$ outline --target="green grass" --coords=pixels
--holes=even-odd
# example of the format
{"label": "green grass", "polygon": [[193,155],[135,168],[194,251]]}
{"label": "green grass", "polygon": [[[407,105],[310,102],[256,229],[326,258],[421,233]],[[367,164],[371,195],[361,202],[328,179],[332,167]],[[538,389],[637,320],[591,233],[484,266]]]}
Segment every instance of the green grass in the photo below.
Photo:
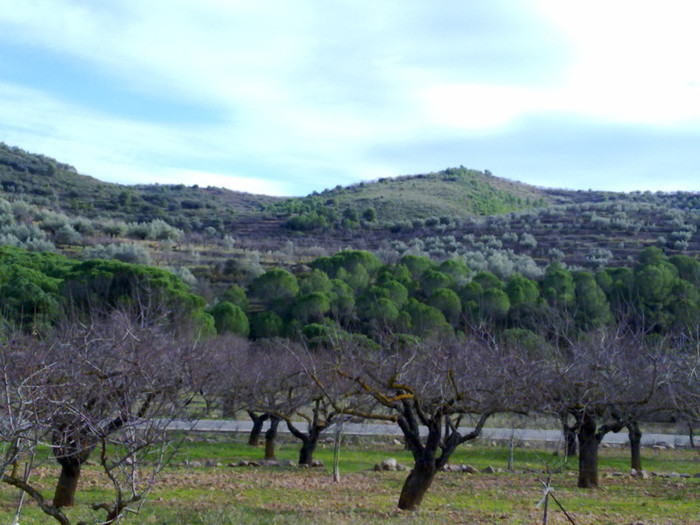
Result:
{"label": "green grass", "polygon": [[[185,442],[172,466],[166,469],[139,515],[128,522],[150,524],[186,524],[263,523],[286,524],[329,523],[349,524],[364,523],[498,523],[515,524],[541,522],[542,514],[535,506],[542,496],[542,467],[561,467],[561,460],[549,450],[517,449],[514,455],[514,472],[507,472],[508,450],[504,447],[469,446],[457,449],[452,464],[467,463],[480,469],[490,465],[505,471],[492,474],[439,473],[418,513],[402,513],[396,509],[396,501],[407,472],[373,472],[372,465],[391,455],[404,464],[411,464],[410,454],[389,440],[349,439],[341,451],[341,483],[333,484],[331,479],[332,447],[327,444],[319,449],[315,457],[325,462],[326,468],[305,469],[274,467],[227,467],[227,463],[247,459],[262,459],[263,449],[245,446],[242,436],[234,437],[209,435],[205,440]],[[700,479],[612,477],[612,471],[628,471],[629,450],[610,448],[601,450],[599,490],[585,491],[576,488],[576,459],[570,460],[568,467],[555,474],[552,481],[556,496],[575,517],[578,524],[619,523],[700,523]],[[645,470],[694,474],[700,472],[700,454],[687,450],[643,450]],[[86,468],[79,490],[76,509],[70,511],[72,519],[91,521],[100,516],[89,510],[88,504],[107,497],[105,481],[95,466]],[[4,488],[0,493],[0,523],[9,523],[17,493]],[[43,494],[50,496],[58,469],[51,464],[39,472]],[[278,448],[279,459],[296,459],[299,446],[283,437]],[[21,524],[52,523],[28,502]],[[192,461],[212,460],[223,465],[218,467],[195,467],[183,464],[185,459]],[[552,509],[550,523],[566,523],[563,513]]]}

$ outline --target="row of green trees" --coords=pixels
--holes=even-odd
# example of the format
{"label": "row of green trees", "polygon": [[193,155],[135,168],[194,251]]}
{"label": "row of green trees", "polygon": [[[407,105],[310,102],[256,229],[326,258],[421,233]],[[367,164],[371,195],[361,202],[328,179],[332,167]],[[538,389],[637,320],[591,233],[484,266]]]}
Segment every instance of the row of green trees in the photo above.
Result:
{"label": "row of green trees", "polygon": [[424,256],[406,255],[395,264],[384,265],[370,252],[349,250],[314,260],[305,271],[296,275],[282,268],[271,269],[253,280],[245,291],[236,285],[222,295],[219,302],[211,311],[218,329],[256,338],[318,333],[318,324],[332,322],[347,330],[369,335],[388,331],[418,335],[459,335],[472,326],[486,326],[509,330],[537,330],[543,317],[553,310],[570,324],[572,330],[584,331],[602,327],[620,319],[631,319],[641,330],[663,334],[671,330],[692,327],[700,317],[700,264],[695,258],[679,255],[668,257],[659,249],[652,247],[641,252],[634,267],[606,268],[596,272],[572,271],[557,262],[551,263],[540,280],[529,279],[517,273],[503,281],[489,271],[474,272],[461,259],[452,259],[437,263]]}
{"label": "row of green trees", "polygon": [[214,319],[206,312],[204,299],[190,292],[188,287],[172,273],[158,268],[112,260],[108,261],[97,259],[83,261],[69,259],[59,254],[30,252],[19,248],[4,246],[0,248],[0,312],[6,325],[40,332],[49,330],[55,323],[65,318],[67,311],[79,315],[98,308],[137,305],[142,303],[157,304],[169,311],[170,315],[190,319],[205,333],[214,333]]}

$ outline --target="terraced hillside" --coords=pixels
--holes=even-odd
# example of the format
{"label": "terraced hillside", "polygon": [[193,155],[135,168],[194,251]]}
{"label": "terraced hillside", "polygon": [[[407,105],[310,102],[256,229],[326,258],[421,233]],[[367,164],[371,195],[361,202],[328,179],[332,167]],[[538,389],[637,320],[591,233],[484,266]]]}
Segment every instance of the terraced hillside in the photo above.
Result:
{"label": "terraced hillside", "polygon": [[561,260],[570,265],[593,268],[605,265],[629,265],[644,246],[659,245],[670,254],[700,255],[700,194],[696,192],[655,193],[643,192],[621,193],[538,188],[462,167],[427,174],[383,179],[330,189],[301,198],[280,198],[248,194],[220,188],[177,185],[148,185],[128,186],[106,183],[78,173],[72,166],[0,143],[0,195],[7,203],[5,213],[13,214],[0,232],[0,242],[29,244],[37,249],[54,245],[75,254],[97,243],[152,241],[146,249],[159,252],[162,240],[179,241],[166,246],[167,254],[154,257],[155,262],[176,260],[183,265],[224,265],[234,246],[239,253],[257,251],[272,265],[277,260],[304,259],[304,253],[331,253],[349,247],[379,252],[387,261],[407,253],[425,254],[435,259],[461,256],[476,268],[512,268],[521,271],[546,265],[550,260]]}

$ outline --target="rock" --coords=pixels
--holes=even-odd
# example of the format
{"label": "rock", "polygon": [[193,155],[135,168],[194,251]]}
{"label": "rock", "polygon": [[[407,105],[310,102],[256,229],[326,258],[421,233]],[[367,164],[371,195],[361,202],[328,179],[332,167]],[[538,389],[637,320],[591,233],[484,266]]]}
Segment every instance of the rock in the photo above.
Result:
{"label": "rock", "polygon": [[693,475],[693,478],[700,478],[700,473],[697,473]]}
{"label": "rock", "polygon": [[639,477],[641,477],[643,479],[648,479],[652,476],[647,472],[648,471],[642,470],[640,471],[639,472]]}
{"label": "rock", "polygon": [[294,466],[294,462],[288,459],[284,459],[286,460],[282,460],[279,462],[279,466],[284,467],[292,467]]}
{"label": "rock", "polygon": [[278,466],[280,464],[275,460],[264,460],[261,462],[263,466],[270,467]]}
{"label": "rock", "polygon": [[681,473],[680,476],[680,478],[684,479],[688,479],[691,478],[690,474],[685,473]]}
{"label": "rock", "polygon": [[638,471],[634,468],[631,468],[629,474],[629,476],[634,477],[636,477],[640,475]]}
{"label": "rock", "polygon": [[478,469],[468,464],[464,465],[462,465],[462,471],[466,473],[473,474],[477,473],[480,471]]}
{"label": "rock", "polygon": [[262,463],[257,461],[250,461],[249,464],[250,467],[258,467],[262,466]]}
{"label": "rock", "polygon": [[213,467],[216,465],[215,461],[211,459],[207,459],[204,463],[204,466],[209,467]]}
{"label": "rock", "polygon": [[612,474],[613,477],[620,477],[624,476],[624,473],[619,471],[613,471]]}
{"label": "rock", "polygon": [[393,471],[397,470],[398,461],[394,458],[385,458],[381,463],[381,469],[387,471]]}
{"label": "rock", "polygon": [[306,468],[307,470],[310,466],[307,464],[300,464],[299,463],[298,468],[304,469]]}
{"label": "rock", "polygon": [[666,450],[666,448],[664,445],[658,444],[656,444],[651,447],[651,448],[655,450]]}
{"label": "rock", "polygon": [[375,464],[373,468],[373,471],[377,472],[382,470],[382,468],[380,464]]}
{"label": "rock", "polygon": [[496,473],[496,469],[495,468],[491,466],[488,466],[481,470],[481,473],[488,474],[492,474]]}
{"label": "rock", "polygon": [[669,473],[668,472],[668,477],[671,478],[679,478],[680,476],[681,475],[677,472],[673,471]]}
{"label": "rock", "polygon": [[400,440],[394,438],[393,443],[394,444],[398,446],[404,446],[404,442],[403,444]]}
{"label": "rock", "polygon": [[325,467],[325,464],[320,460],[313,460],[311,464],[311,467],[316,468],[321,468]]}
{"label": "rock", "polygon": [[397,467],[397,471],[407,471],[411,470],[409,466],[401,464],[398,464]]}
{"label": "rock", "polygon": [[200,468],[202,467],[202,463],[199,461],[192,461],[187,463],[187,466],[194,468]]}

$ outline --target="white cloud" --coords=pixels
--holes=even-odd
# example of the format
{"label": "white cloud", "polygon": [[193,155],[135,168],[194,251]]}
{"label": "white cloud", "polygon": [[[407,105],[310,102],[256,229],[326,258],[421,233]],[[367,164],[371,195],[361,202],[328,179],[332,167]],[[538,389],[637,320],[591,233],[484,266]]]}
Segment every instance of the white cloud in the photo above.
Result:
{"label": "white cloud", "polygon": [[554,0],[538,0],[543,13],[561,33],[561,37],[572,45],[573,55],[568,68],[568,80],[553,93],[552,109],[563,110],[569,109],[585,115],[610,121],[665,125],[700,119],[700,64],[697,59],[697,51],[700,47],[700,36],[696,23],[700,16],[700,4],[691,0],[671,0],[662,3],[621,0],[613,2],[598,0],[581,3],[562,2]]}
{"label": "white cloud", "polygon": [[[603,122],[696,127],[700,119],[700,66],[694,56],[700,45],[700,35],[693,26],[700,12],[695,3],[670,0],[664,3],[595,0],[582,4],[552,0],[508,1],[449,3],[438,8],[421,0],[366,3],[312,0],[255,2],[236,0],[124,0],[105,3],[74,0],[4,0],[0,16],[0,41],[72,61],[113,83],[115,89],[135,98],[145,94],[203,110],[209,117],[165,124],[125,115],[107,99],[99,110],[63,96],[50,85],[26,87],[7,81],[0,85],[0,128],[4,141],[76,164],[80,171],[123,182],[183,180],[186,176],[273,193],[301,193],[292,187],[315,189],[413,170],[400,151],[422,141],[443,140],[453,148],[431,159],[452,163],[462,155],[459,143],[480,135],[501,135],[531,115],[580,115]],[[396,157],[373,160],[371,152],[376,144],[389,145]]]}

